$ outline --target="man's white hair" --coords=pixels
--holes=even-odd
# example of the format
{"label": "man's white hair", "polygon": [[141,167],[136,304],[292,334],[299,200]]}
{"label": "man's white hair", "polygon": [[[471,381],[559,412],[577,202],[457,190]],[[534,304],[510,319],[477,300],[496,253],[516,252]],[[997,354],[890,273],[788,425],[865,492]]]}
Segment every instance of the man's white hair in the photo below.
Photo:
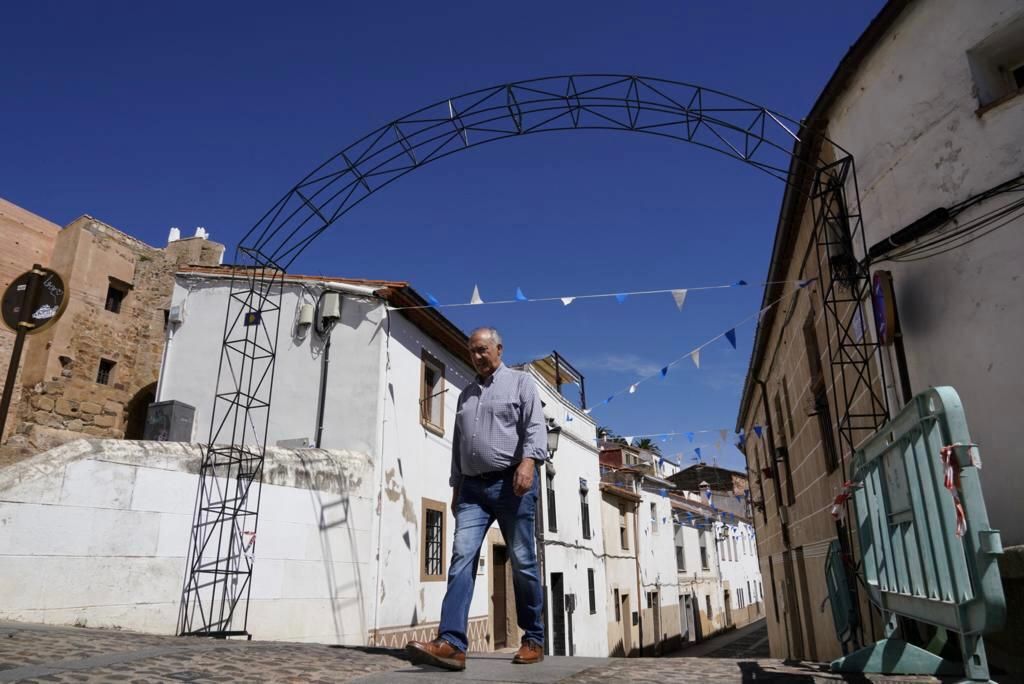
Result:
{"label": "man's white hair", "polygon": [[502,337],[496,328],[486,326],[475,328],[470,334],[470,338],[471,338],[478,333],[488,333],[496,345],[502,345]]}

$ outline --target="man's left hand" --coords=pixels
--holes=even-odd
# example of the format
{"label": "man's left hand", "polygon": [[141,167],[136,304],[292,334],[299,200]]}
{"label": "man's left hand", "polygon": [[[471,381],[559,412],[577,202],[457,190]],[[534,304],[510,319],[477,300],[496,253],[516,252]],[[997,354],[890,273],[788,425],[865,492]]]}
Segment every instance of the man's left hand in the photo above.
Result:
{"label": "man's left hand", "polygon": [[531,490],[533,483],[534,474],[536,467],[536,463],[534,459],[528,458],[523,458],[516,469],[513,480],[513,491],[515,495],[521,497]]}

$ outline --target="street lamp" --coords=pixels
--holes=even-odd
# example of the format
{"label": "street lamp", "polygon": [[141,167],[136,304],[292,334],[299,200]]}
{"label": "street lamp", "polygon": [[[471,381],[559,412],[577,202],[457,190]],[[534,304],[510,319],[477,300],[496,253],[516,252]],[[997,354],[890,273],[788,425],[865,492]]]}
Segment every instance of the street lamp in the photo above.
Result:
{"label": "street lamp", "polygon": [[555,424],[552,419],[549,423],[547,430],[547,444],[548,458],[553,459],[554,454],[559,445],[560,435],[562,431],[561,427]]}

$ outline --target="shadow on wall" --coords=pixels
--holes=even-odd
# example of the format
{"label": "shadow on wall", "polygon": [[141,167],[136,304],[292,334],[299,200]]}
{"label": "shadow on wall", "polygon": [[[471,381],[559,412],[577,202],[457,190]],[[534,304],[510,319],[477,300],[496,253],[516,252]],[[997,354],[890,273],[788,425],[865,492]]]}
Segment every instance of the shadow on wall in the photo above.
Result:
{"label": "shadow on wall", "polygon": [[[361,557],[354,533],[350,524],[350,499],[347,493],[342,493],[336,500],[325,502],[317,488],[310,486],[308,490],[314,511],[319,513],[318,528],[322,562],[324,567],[331,605],[332,618],[338,643],[344,643],[345,630],[341,617],[345,608],[353,604],[357,605],[360,622],[357,633],[366,634],[365,607],[362,588]],[[351,565],[355,574],[353,583],[339,587],[334,568],[334,551],[332,547],[329,533],[331,529],[344,526],[348,533],[348,557],[352,560]],[[355,599],[339,599],[339,592],[350,588]],[[311,472],[311,465],[303,454],[296,453],[307,472]],[[342,483],[348,483],[343,473],[338,471],[338,480]]]}

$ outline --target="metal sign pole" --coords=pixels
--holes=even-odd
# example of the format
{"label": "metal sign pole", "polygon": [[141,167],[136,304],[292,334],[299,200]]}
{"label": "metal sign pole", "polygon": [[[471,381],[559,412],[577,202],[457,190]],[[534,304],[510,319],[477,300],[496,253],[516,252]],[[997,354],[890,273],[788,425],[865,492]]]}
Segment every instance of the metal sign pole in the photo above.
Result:
{"label": "metal sign pole", "polygon": [[2,397],[0,401],[0,441],[3,436],[9,409],[13,396],[17,373],[26,335],[35,325],[31,319],[32,305],[36,297],[40,279],[45,273],[38,264],[34,264],[25,293],[22,298],[16,332],[16,336],[9,364]]}

